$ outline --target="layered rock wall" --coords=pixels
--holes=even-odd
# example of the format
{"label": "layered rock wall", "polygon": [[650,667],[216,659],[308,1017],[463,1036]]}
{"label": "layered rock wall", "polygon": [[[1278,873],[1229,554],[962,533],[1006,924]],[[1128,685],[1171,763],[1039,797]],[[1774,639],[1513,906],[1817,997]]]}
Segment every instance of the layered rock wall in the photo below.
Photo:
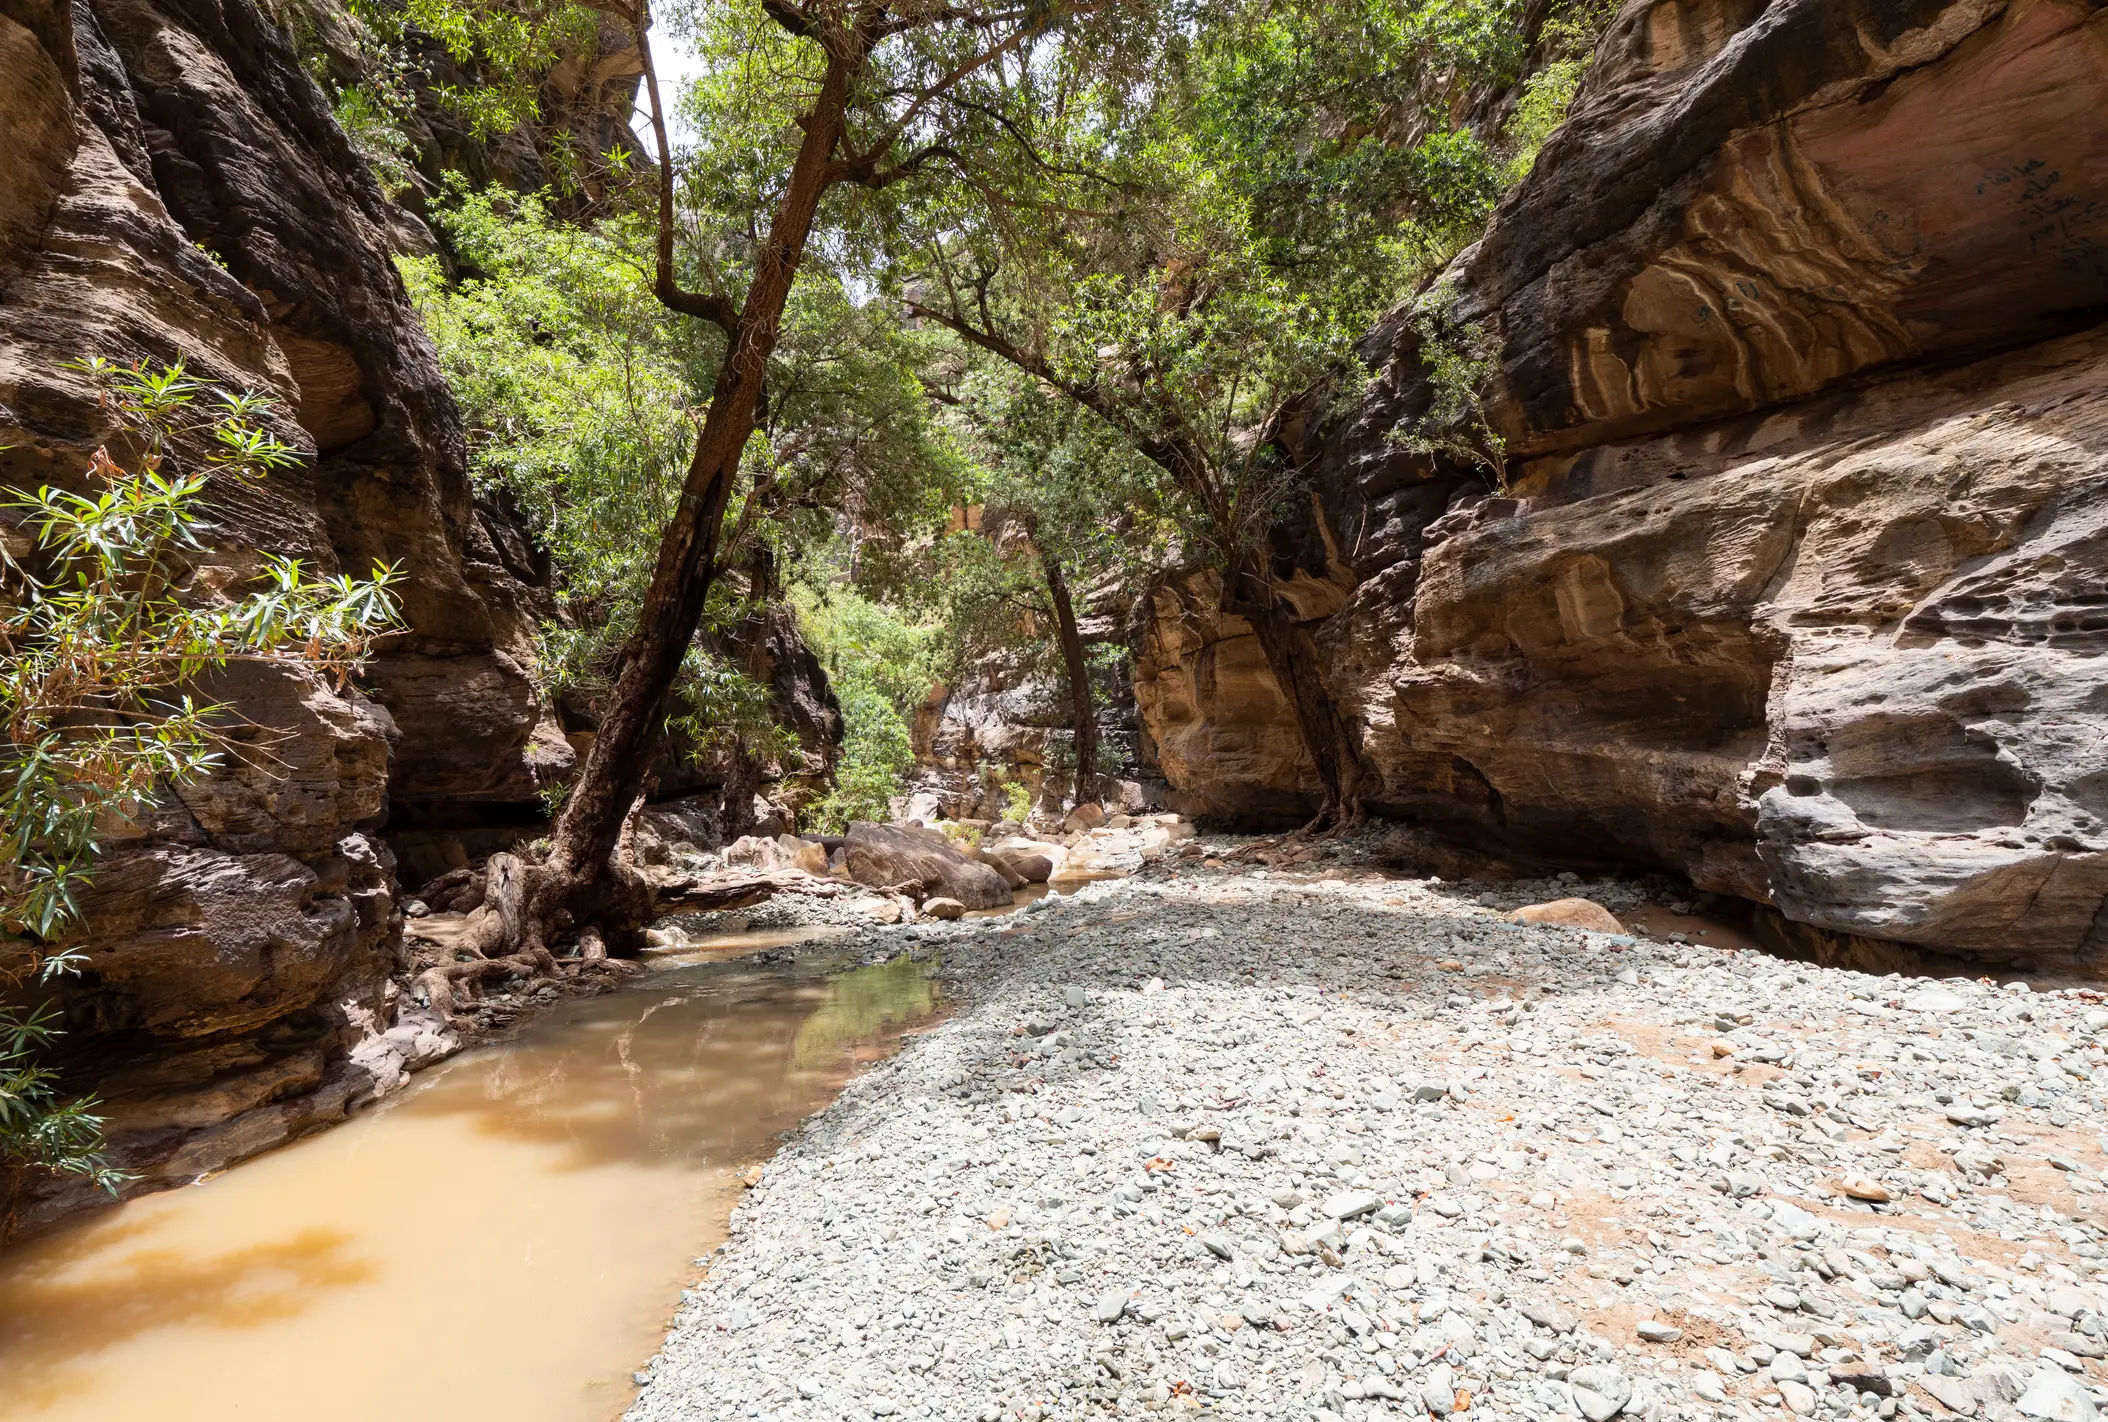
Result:
{"label": "layered rock wall", "polygon": [[111,433],[89,385],[64,363],[89,355],[185,366],[203,380],[278,397],[275,432],[308,457],[255,486],[214,485],[212,546],[197,573],[201,586],[228,586],[258,572],[260,549],[363,575],[376,560],[400,566],[405,625],[355,689],[276,669],[242,667],[205,690],[242,713],[226,769],[171,796],[104,859],[83,905],[93,930],[88,973],[60,992],[78,1084],[100,1086],[125,1163],[153,1180],[175,1177],[342,1112],[367,1084],[345,1053],[383,1010],[382,984],[400,942],[393,857],[376,832],[393,802],[526,801],[570,764],[571,749],[550,730],[522,666],[537,604],[470,495],[462,430],[437,364],[388,257],[399,220],[350,149],[280,26],[246,0],[0,0],[0,447],[0,484],[81,487],[90,452]]}
{"label": "layered rock wall", "polygon": [[[1495,850],[1561,862],[1619,860],[1668,866],[1813,929],[2053,967],[2108,962],[2108,328],[2108,13],[2084,0],[1656,0],[1624,7],[1569,119],[1478,245],[1452,267],[1451,317],[1485,334],[1497,356],[1485,412],[1507,441],[1506,482],[1406,452],[1393,437],[1429,408],[1417,329],[1403,308],[1364,344],[1381,377],[1358,408],[1302,445],[1316,491],[1308,525],[1283,533],[1281,575],[1328,653],[1327,683],[1354,715],[1382,809],[1435,822]],[[1242,627],[1212,614],[1207,588],[1184,583],[1157,592],[1136,692],[1173,780],[1218,814],[1282,814],[1314,792],[1280,698]]]}

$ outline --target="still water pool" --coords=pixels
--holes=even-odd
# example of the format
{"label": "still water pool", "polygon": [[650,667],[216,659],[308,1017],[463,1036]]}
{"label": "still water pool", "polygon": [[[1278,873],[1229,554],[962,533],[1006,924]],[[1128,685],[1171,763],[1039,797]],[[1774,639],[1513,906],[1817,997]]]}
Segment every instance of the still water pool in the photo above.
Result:
{"label": "still water pool", "polygon": [[852,970],[820,953],[795,964],[724,961],[663,965],[618,993],[564,1004],[512,1041],[477,1049],[418,1077],[407,1090],[346,1125],[272,1152],[200,1185],[139,1199],[0,1256],[0,1418],[8,1422],[376,1422],[607,1422],[633,1395],[629,1373],[653,1352],[694,1259],[716,1244],[739,1188],[733,1169],[769,1153],[775,1136],[827,1101],[859,1065],[884,1054],[937,1007],[930,966],[906,960]]}

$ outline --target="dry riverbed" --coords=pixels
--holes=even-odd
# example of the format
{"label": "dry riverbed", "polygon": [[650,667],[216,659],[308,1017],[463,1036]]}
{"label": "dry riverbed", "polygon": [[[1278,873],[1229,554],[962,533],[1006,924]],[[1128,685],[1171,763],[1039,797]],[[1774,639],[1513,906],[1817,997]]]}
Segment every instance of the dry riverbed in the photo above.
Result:
{"label": "dry riverbed", "polygon": [[1645,892],[1616,882],[1476,885],[1178,867],[1040,902],[1020,917],[874,931],[866,946],[937,958],[957,1011],[808,1122],[769,1164],[647,1370],[631,1420],[1214,1416],[1322,1421],[1422,1416],[1553,1419],[1981,1417],[2085,1422],[2103,1402],[2103,1279],[2100,1010],[2094,993],[1853,974],[1707,945],[1504,923],[1514,906],[1582,892],[1632,922]]}

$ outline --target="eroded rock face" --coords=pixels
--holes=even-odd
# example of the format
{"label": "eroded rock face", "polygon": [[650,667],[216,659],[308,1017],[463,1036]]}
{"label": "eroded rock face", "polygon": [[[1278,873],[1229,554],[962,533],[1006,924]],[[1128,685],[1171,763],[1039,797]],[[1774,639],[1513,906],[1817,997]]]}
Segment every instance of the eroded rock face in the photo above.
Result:
{"label": "eroded rock face", "polygon": [[[1568,125],[1454,272],[1457,316],[1482,323],[1498,353],[1488,415],[1508,436],[1508,488],[1497,498],[1474,473],[1403,454],[1384,437],[1427,407],[1415,333],[1400,314],[1364,346],[1383,376],[1350,418],[1311,437],[1319,498],[1311,526],[1283,537],[1283,555],[1390,811],[1440,823],[1489,847],[1561,862],[1616,859],[1669,866],[1815,928],[2046,965],[2108,962],[2108,427],[2108,15],[2084,2],[1659,0],[1621,15]],[[1208,588],[1190,580],[1159,591],[1136,692],[1174,782],[1217,812],[1272,815],[1314,791],[1280,698],[1242,627],[1211,615]]]}
{"label": "eroded rock face", "polygon": [[383,201],[276,22],[246,0],[197,7],[178,0],[0,0],[0,447],[0,484],[80,486],[88,455],[110,432],[88,384],[63,364],[87,355],[185,364],[193,376],[278,397],[275,432],[309,458],[254,485],[214,487],[212,548],[198,562],[207,585],[237,585],[258,570],[260,549],[363,575],[377,559],[402,567],[405,626],[355,689],[261,667],[235,668],[204,692],[241,708],[225,769],[174,794],[104,858],[84,906],[92,932],[87,976],[60,989],[76,1086],[99,1088],[108,1102],[121,1160],[153,1182],[261,1147],[344,1108],[372,1083],[345,1053],[383,1014],[382,984],[400,942],[392,857],[374,832],[392,801],[533,797],[569,746],[546,736],[520,663],[536,604],[470,497],[459,417],[388,256],[403,217]]}
{"label": "eroded rock face", "polygon": [[[1005,654],[982,658],[958,685],[936,685],[916,712],[910,734],[919,769],[903,783],[906,794],[895,813],[1000,820],[1010,812],[1009,785],[1024,785],[1039,811],[1056,815],[1074,799],[1075,734],[1066,682],[1059,668]],[[1134,687],[1122,668],[1095,674],[1093,691],[1101,767],[1118,766],[1117,774],[1100,784],[1099,793],[1133,812],[1161,805],[1165,789],[1152,748],[1138,726]],[[1083,588],[1077,626],[1087,648],[1124,645],[1133,590],[1117,575],[1107,575]]]}

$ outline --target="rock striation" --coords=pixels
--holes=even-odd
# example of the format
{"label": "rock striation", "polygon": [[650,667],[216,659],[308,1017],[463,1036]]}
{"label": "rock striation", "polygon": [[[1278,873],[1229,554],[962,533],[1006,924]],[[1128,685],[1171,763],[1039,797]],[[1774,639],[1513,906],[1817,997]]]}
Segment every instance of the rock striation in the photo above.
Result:
{"label": "rock striation", "polygon": [[[529,678],[536,625],[550,613],[546,567],[517,527],[472,492],[462,423],[390,256],[431,236],[382,193],[308,72],[352,62],[329,7],[290,17],[246,0],[0,0],[0,478],[0,485],[82,487],[90,453],[112,433],[87,381],[66,364],[89,355],[184,367],[209,383],[276,396],[273,432],[307,457],[256,486],[214,489],[214,541],[196,574],[209,587],[256,574],[262,549],[362,575],[376,560],[401,567],[404,625],[353,688],[270,669],[237,667],[204,691],[243,714],[224,770],[173,795],[110,849],[86,898],[90,971],[60,988],[70,1087],[100,1092],[120,1161],[148,1186],[177,1182],[343,1114],[431,1053],[373,1049],[400,1027],[386,977],[402,955],[395,837],[430,864],[415,879],[449,868],[465,826],[505,839],[540,819],[543,795],[573,773],[578,751]],[[549,78],[551,95],[594,151],[619,144],[636,59],[605,34],[598,59]],[[768,627],[757,635],[766,676],[796,682],[812,659]],[[70,1192],[29,1205],[28,1225],[81,1203]],[[532,172],[532,152],[490,154],[493,173]],[[833,714],[821,677],[807,709],[816,725]]]}
{"label": "rock striation", "polygon": [[[2108,943],[2108,327],[2108,15],[2080,0],[1653,1],[1624,7],[1564,127],[1435,294],[1395,311],[1363,345],[1378,380],[1347,416],[1298,436],[1315,495],[1308,524],[1281,536],[1279,581],[1327,654],[1327,683],[1355,719],[1380,810],[1420,818],[1509,856],[1669,866],[1704,888],[1770,905],[1805,944],[1865,937],[2041,966],[2099,964]],[[1224,817],[1283,818],[1308,807],[1315,788],[1280,695],[1244,626],[1215,614],[1210,588],[1189,578],[1156,589],[1141,632],[1136,698],[1169,779],[1200,809]],[[1423,346],[1433,328],[1491,353],[1484,416],[1506,442],[1501,478],[1402,446],[1430,408]]]}

